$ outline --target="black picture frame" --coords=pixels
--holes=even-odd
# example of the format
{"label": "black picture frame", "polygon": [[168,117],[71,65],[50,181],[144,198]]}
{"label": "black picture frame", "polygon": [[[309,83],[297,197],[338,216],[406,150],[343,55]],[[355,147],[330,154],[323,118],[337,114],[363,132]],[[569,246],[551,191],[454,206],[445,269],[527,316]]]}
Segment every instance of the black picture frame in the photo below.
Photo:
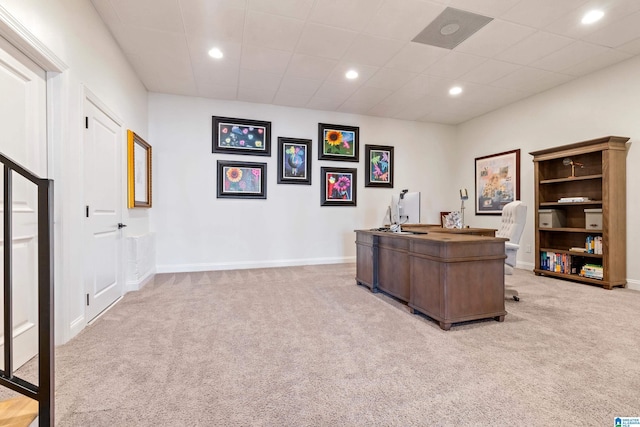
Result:
{"label": "black picture frame", "polygon": [[267,199],[267,164],[255,162],[225,161],[217,160],[217,198],[254,199]]}
{"label": "black picture frame", "polygon": [[520,200],[520,149],[508,151],[476,158],[475,161],[475,207],[476,215],[501,215],[503,206],[515,200]]}
{"label": "black picture frame", "polygon": [[212,153],[224,153],[263,156],[271,156],[271,122],[238,118],[234,118],[218,116],[212,116]]}
{"label": "black picture frame", "polygon": [[365,187],[382,188],[393,188],[394,164],[394,146],[373,145],[365,144],[365,154],[367,167],[365,171]]}
{"label": "black picture frame", "polygon": [[318,123],[318,160],[332,160],[350,162],[359,162],[359,127],[333,124]]}
{"label": "black picture frame", "polygon": [[312,155],[311,157],[312,141],[309,139],[304,139],[285,137],[278,137],[278,159],[277,163],[278,175],[278,184],[294,184],[311,185],[311,173]]}
{"label": "black picture frame", "polygon": [[321,206],[357,206],[357,168],[321,167]]}

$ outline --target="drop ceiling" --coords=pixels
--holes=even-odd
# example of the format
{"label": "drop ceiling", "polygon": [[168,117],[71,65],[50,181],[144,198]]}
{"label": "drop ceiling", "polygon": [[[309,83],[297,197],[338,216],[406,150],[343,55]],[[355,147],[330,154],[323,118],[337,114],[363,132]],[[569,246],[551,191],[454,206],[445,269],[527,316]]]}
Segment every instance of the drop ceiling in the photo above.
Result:
{"label": "drop ceiling", "polygon": [[[640,54],[640,0],[91,0],[148,91],[227,100],[233,100],[437,123],[457,124]],[[451,50],[411,41],[448,6],[492,18],[488,24]],[[588,27],[580,23],[582,16],[595,7],[606,12],[602,20]],[[206,53],[215,46],[225,53],[222,59],[214,60]],[[359,71],[358,79],[347,80],[344,75],[350,68]],[[462,87],[463,93],[454,97],[447,92],[454,85]]]}

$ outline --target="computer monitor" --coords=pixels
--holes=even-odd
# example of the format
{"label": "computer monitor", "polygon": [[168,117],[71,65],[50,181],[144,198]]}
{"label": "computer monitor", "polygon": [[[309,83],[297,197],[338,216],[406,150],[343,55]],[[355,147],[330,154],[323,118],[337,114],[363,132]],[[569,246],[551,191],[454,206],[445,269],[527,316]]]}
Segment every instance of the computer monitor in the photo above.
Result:
{"label": "computer monitor", "polygon": [[391,224],[415,224],[420,223],[420,192],[408,192],[408,190],[403,190],[399,195],[393,195],[390,207],[391,215]]}

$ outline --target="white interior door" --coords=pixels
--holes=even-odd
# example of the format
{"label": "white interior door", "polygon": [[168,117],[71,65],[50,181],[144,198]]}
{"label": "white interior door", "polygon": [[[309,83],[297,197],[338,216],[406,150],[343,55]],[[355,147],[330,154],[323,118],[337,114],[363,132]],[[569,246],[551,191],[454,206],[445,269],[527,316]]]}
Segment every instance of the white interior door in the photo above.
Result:
{"label": "white interior door", "polygon": [[[45,72],[0,36],[0,152],[41,177],[47,177],[46,104],[46,87]],[[12,228],[13,318],[13,336],[14,342],[13,365],[15,370],[38,353],[37,331],[37,281],[38,275],[37,252],[37,191],[36,186],[12,172],[12,206],[13,224]],[[4,336],[0,335],[0,361],[4,369]],[[0,255],[3,256],[4,232],[0,224]],[[0,304],[0,334],[4,331],[3,321],[4,309]],[[3,262],[0,262],[0,283],[4,284]],[[4,175],[0,173],[0,185],[4,185]],[[0,205],[2,211],[4,201]]]}
{"label": "white interior door", "polygon": [[122,198],[121,193],[121,152],[124,138],[121,127],[87,97],[85,103],[86,122],[84,150],[85,192],[85,239],[86,243],[85,262],[86,318],[90,321],[103,311],[121,296],[123,292],[122,243],[122,231],[118,228],[121,221]]}

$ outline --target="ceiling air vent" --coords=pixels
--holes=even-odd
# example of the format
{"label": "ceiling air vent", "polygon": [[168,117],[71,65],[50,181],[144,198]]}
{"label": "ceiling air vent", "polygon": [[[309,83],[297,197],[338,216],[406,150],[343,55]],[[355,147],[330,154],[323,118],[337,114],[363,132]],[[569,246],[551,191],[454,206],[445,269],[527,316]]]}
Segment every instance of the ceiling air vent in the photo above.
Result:
{"label": "ceiling air vent", "polygon": [[452,49],[468,38],[488,23],[494,19],[492,18],[453,8],[448,7],[411,41],[415,42],[450,49]]}

